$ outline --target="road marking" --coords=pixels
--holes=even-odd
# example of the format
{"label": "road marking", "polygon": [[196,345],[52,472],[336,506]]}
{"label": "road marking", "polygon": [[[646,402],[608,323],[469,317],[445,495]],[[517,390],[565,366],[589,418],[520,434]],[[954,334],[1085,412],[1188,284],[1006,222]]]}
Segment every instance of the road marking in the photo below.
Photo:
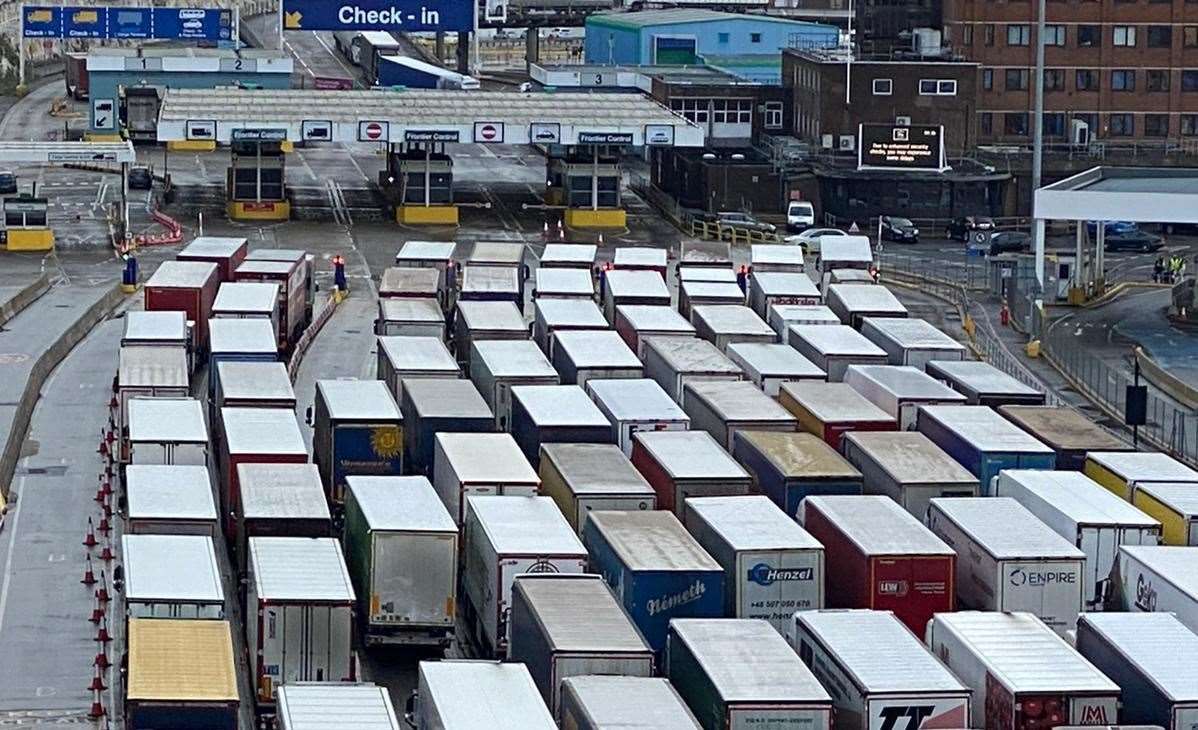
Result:
{"label": "road marking", "polygon": [[303,59],[295,50],[289,42],[285,41],[283,42],[288,52],[301,64],[308,74],[314,77],[316,75],[313,71]]}
{"label": "road marking", "polygon": [[334,60],[345,72],[350,79],[356,84],[356,74],[349,68],[345,64],[337,53],[326,42],[321,36],[319,32],[313,32],[313,35],[320,44],[329,54]]}
{"label": "road marking", "polygon": [[[10,594],[10,585],[12,574],[12,567],[16,535],[18,531],[19,523],[23,511],[19,504],[9,529],[10,533],[4,569],[3,580],[0,584],[0,636],[3,636],[3,628],[8,598]],[[24,491],[25,475],[20,475],[17,480],[18,487],[17,491],[18,497],[23,497]]]}

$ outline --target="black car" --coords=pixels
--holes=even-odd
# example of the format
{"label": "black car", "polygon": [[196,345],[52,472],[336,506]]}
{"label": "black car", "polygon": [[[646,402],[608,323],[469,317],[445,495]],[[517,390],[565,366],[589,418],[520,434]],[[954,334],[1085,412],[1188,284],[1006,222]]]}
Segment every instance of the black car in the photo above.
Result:
{"label": "black car", "polygon": [[16,194],[18,190],[17,178],[15,173],[4,171],[0,173],[0,194]]}
{"label": "black car", "polygon": [[136,166],[129,169],[128,174],[128,188],[133,189],[148,190],[152,189],[153,181],[152,175],[148,167],[142,166]]}
{"label": "black car", "polygon": [[1127,251],[1148,253],[1160,250],[1165,245],[1162,237],[1138,229],[1122,233],[1105,236],[1105,249],[1109,251]]}
{"label": "black car", "polygon": [[902,242],[917,243],[919,239],[919,230],[909,219],[889,216],[882,216],[880,220],[880,232],[883,240]]}
{"label": "black car", "polygon": [[1021,232],[1007,231],[991,233],[989,255],[993,256],[1002,253],[1026,251],[1031,247],[1031,238],[1029,234]]}
{"label": "black car", "polygon": [[969,240],[971,234],[978,231],[988,232],[993,230],[995,226],[992,218],[981,216],[964,216],[952,219],[946,229],[946,238],[959,240],[965,242]]}

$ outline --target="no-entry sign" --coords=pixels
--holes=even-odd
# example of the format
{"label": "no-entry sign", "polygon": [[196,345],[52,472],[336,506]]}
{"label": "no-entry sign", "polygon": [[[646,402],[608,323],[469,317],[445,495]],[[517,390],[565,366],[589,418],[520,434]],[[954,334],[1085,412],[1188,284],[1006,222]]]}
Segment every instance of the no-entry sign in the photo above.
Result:
{"label": "no-entry sign", "polygon": [[364,121],[359,123],[358,136],[359,141],[386,141],[389,137],[389,122],[381,121]]}
{"label": "no-entry sign", "polygon": [[504,124],[500,122],[476,122],[474,126],[474,141],[482,143],[502,143],[504,140]]}

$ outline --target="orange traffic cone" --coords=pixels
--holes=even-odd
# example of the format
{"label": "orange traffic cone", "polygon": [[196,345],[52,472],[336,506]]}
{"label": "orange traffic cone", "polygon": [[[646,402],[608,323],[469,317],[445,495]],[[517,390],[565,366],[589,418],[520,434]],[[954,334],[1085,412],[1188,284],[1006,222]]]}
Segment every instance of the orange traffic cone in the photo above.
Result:
{"label": "orange traffic cone", "polygon": [[90,554],[88,554],[86,558],[86,567],[84,576],[81,583],[87,586],[93,585],[97,582],[93,570]]}
{"label": "orange traffic cone", "polygon": [[111,641],[111,637],[107,629],[107,624],[106,620],[103,620],[98,631],[95,641],[101,644],[105,644]]}
{"label": "orange traffic cone", "polygon": [[[110,500],[106,498],[104,502],[102,502],[102,512],[103,516],[102,523],[106,521],[106,518],[112,517],[112,508]],[[101,526],[101,532],[106,533]]]}
{"label": "orange traffic cone", "polygon": [[93,522],[90,516],[88,519],[88,529],[84,540],[82,544],[86,547],[91,548],[98,544],[95,535]]}
{"label": "orange traffic cone", "polygon": [[92,720],[98,720],[104,717],[106,713],[102,704],[99,690],[93,690],[93,701],[87,716]]}
{"label": "orange traffic cone", "polygon": [[105,478],[101,477],[102,483],[101,491],[104,496],[107,497],[111,496],[113,493],[111,478]]}
{"label": "orange traffic cone", "polygon": [[109,668],[111,664],[106,654],[106,649],[102,645],[94,660],[94,666],[102,670]]}
{"label": "orange traffic cone", "polygon": [[107,688],[103,681],[100,670],[97,666],[95,670],[92,682],[87,689],[94,692],[106,690]]}
{"label": "orange traffic cone", "polygon": [[107,563],[112,561],[115,557],[111,550],[111,546],[106,542],[100,555],[100,559]]}
{"label": "orange traffic cone", "polygon": [[101,456],[107,457],[109,454],[108,442],[102,438],[101,439],[97,451]]}
{"label": "orange traffic cone", "polygon": [[89,622],[95,624],[99,624],[103,618],[104,612],[100,604],[98,594],[94,594],[94,606]]}
{"label": "orange traffic cone", "polygon": [[[108,535],[111,529],[108,517],[104,515],[99,522],[98,530],[104,535]],[[106,510],[105,509],[107,515],[111,508],[105,502]]]}

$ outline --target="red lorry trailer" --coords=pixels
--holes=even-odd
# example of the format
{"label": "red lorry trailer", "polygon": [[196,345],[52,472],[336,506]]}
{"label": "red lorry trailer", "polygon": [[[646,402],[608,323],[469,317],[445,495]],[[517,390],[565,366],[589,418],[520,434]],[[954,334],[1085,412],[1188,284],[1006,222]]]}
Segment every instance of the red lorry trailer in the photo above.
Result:
{"label": "red lorry trailer", "polygon": [[306,326],[305,314],[307,303],[306,274],[301,261],[279,261],[248,259],[236,268],[235,281],[257,281],[274,282],[280,284],[280,293],[278,338],[280,350],[290,350],[303,332]]}
{"label": "red lorry trailer", "polygon": [[176,261],[197,261],[217,264],[219,278],[222,283],[234,281],[236,268],[247,258],[248,245],[246,238],[234,237],[201,236],[194,239],[176,255]]}
{"label": "red lorry trailer", "polygon": [[202,353],[208,350],[208,324],[220,282],[217,265],[209,262],[185,261],[167,261],[162,263],[146,283],[144,289],[144,310],[149,311],[183,311],[188,321],[193,322],[193,352]]}

